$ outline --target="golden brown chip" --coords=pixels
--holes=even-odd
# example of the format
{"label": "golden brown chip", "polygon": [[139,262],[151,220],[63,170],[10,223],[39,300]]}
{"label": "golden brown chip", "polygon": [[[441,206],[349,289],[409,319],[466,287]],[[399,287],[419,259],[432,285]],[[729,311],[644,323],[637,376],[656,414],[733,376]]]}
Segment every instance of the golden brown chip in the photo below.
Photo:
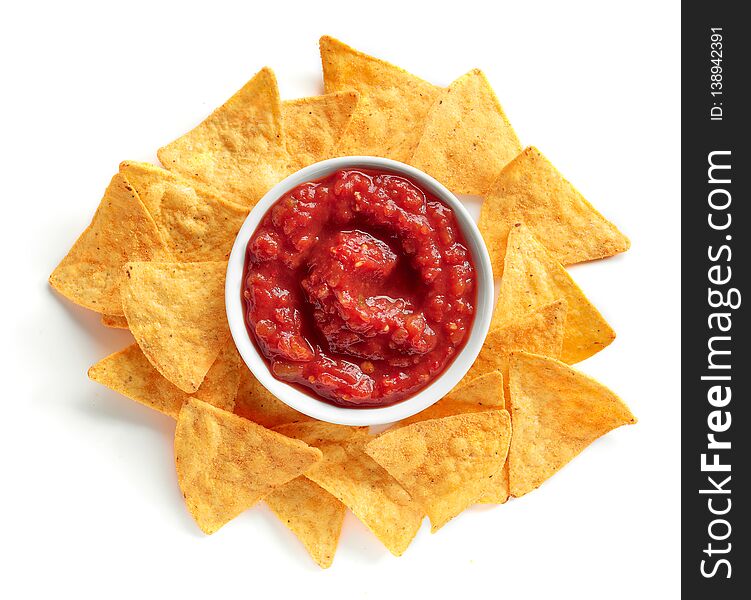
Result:
{"label": "golden brown chip", "polygon": [[119,329],[128,329],[127,319],[124,316],[116,315],[101,314],[101,323],[107,327]]}
{"label": "golden brown chip", "polygon": [[333,157],[335,148],[349,123],[359,99],[359,94],[353,90],[285,101],[281,104],[287,147],[291,159],[290,170],[294,171],[313,163]]}
{"label": "golden brown chip", "polygon": [[502,372],[504,385],[508,386],[508,361],[510,353],[514,351],[526,351],[556,357],[560,356],[564,335],[567,311],[567,304],[565,300],[557,300],[548,304],[530,308],[529,312],[513,316],[513,320],[502,321],[499,325],[494,322],[475,363],[462,381],[467,380],[489,372],[498,371]]}
{"label": "golden brown chip", "polygon": [[221,202],[225,201],[213,190],[194,180],[189,180],[175,173],[150,163],[134,161],[122,161],[119,166],[119,171],[134,189],[151,215],[157,215],[160,211],[161,199],[166,191],[176,189],[190,189],[195,190],[197,194],[207,202]]}
{"label": "golden brown chip", "polygon": [[396,426],[401,427],[409,424],[453,415],[505,407],[503,377],[500,371],[492,371],[481,375],[469,378],[465,377],[451,392],[434,404],[422,411],[408,418],[398,422]]}
{"label": "golden brown chip", "polygon": [[366,428],[345,427],[319,422],[287,424],[275,429],[281,433],[301,439],[321,449],[324,460],[304,474],[334,496],[344,504],[370,529],[389,551],[398,556],[404,552],[418,531],[424,513],[397,481],[363,451],[369,438]]}
{"label": "golden brown chip", "polygon": [[132,333],[144,354],[159,372],[183,391],[191,393],[197,390],[229,337],[229,329],[226,317],[224,299],[224,281],[227,262],[175,263],[152,263],[134,262],[126,266],[127,279],[122,291],[123,308]]}
{"label": "golden brown chip", "polygon": [[487,188],[478,226],[487,245],[496,277],[500,277],[503,271],[507,237],[516,223],[524,223],[553,256],[564,265],[606,257],[626,251],[631,243],[615,226],[601,215],[557,170],[535,147],[529,147],[504,168],[497,180]]}
{"label": "golden brown chip", "polygon": [[[508,360],[511,352],[522,350],[555,357],[560,356],[563,340],[567,306],[565,300],[558,301],[542,306],[519,318],[493,327],[487,337],[480,354],[465,379],[496,369],[501,371],[503,375],[504,397],[508,399]],[[503,471],[493,479],[486,492],[479,498],[477,502],[501,504],[508,500],[508,474],[505,465]]]}
{"label": "golden brown chip", "polygon": [[338,155],[367,155],[380,156],[406,162],[411,158],[419,141],[428,111],[440,92],[440,88],[424,81],[396,66],[360,52],[329,36],[322,36],[320,44],[325,91],[329,93],[350,90],[355,90],[360,93],[360,100],[347,129],[341,139],[337,149]]}
{"label": "golden brown chip", "polygon": [[[176,418],[182,406],[190,395],[179,389],[160,374],[147,359],[137,344],[134,344],[103,359],[91,367],[88,372],[89,378],[129,398],[165,414]],[[238,359],[234,346],[230,341],[209,370],[200,388],[193,395],[199,399],[225,410],[232,410],[239,378]]]}
{"label": "golden brown chip", "polygon": [[434,177],[455,193],[470,194],[484,194],[503,169],[522,149],[521,145],[485,75],[478,69],[474,69],[455,81],[439,95],[427,116],[424,131],[410,163]]}
{"label": "golden brown chip", "polygon": [[240,381],[235,402],[234,412],[238,415],[253,421],[265,427],[272,428],[284,424],[311,420],[311,418],[291,408],[268,391],[255,377],[246,366],[242,365],[240,371]]}
{"label": "golden brown chip", "polygon": [[274,428],[274,430],[284,434],[301,440],[312,446],[318,447],[328,444],[337,444],[362,443],[366,442],[370,439],[367,427],[345,426],[317,420],[306,422],[289,423]]}
{"label": "golden brown chip", "polygon": [[241,374],[240,366],[241,360],[233,341],[230,337],[211,366],[198,390],[193,395],[194,397],[224,410],[233,411]]}
{"label": "golden brown chip", "polygon": [[84,307],[114,316],[124,315],[120,299],[120,288],[123,282],[123,266],[130,261],[165,260],[168,256],[165,245],[152,218],[135,192],[122,175],[116,174],[111,181],[90,224],[50,276],[49,282],[57,291],[70,300]]}
{"label": "golden brown chip", "polygon": [[210,535],[277,488],[302,474],[321,459],[321,452],[300,441],[286,437],[194,398],[189,398],[179,412],[175,434],[175,457],[178,481],[190,513],[203,531]]}
{"label": "golden brown chip", "polygon": [[105,358],[89,368],[88,375],[90,379],[108,387],[125,396],[160,412],[176,418],[182,406],[189,396],[166,379],[155,369],[144,355],[136,343]]}
{"label": "golden brown chip", "polygon": [[198,191],[186,180],[168,171],[147,163],[123,162],[120,166],[120,171],[137,192],[152,217],[175,260],[191,262],[227,260],[236,236],[248,213],[248,208],[226,201],[203,189]]}
{"label": "golden brown chip", "polygon": [[346,509],[342,503],[308,478],[300,476],[275,490],[264,499],[274,513],[301,541],[315,562],[323,568],[328,568],[332,563],[338,542]]}
{"label": "golden brown chip", "polygon": [[253,206],[267,191],[287,174],[289,162],[283,131],[280,100],[275,77],[270,69],[264,68],[222,106],[214,111],[208,118],[188,133],[160,149],[158,153],[159,160],[166,168],[217,190],[224,198],[245,206]]}
{"label": "golden brown chip", "polygon": [[597,438],[622,425],[635,423],[636,419],[625,404],[611,391],[601,384],[555,359],[523,353],[512,354],[510,368],[510,405],[514,428],[509,456],[510,491],[513,496],[519,497],[538,487]]}
{"label": "golden brown chip", "polygon": [[511,433],[509,414],[504,410],[488,410],[423,421],[383,433],[366,445],[365,452],[392,475],[426,511],[435,532],[478,499],[488,487],[490,481],[500,473],[506,459]]}
{"label": "golden brown chip", "polygon": [[[512,228],[508,238],[508,249],[506,253],[504,273],[501,283],[499,299],[490,328],[519,318],[530,310],[562,298],[567,301],[567,309],[562,350],[559,357],[565,362],[571,364],[581,361],[603,349],[615,339],[615,333],[599,312],[589,301],[567,272],[532,235],[528,228],[522,225]],[[532,353],[549,354],[529,348],[518,348]]]}

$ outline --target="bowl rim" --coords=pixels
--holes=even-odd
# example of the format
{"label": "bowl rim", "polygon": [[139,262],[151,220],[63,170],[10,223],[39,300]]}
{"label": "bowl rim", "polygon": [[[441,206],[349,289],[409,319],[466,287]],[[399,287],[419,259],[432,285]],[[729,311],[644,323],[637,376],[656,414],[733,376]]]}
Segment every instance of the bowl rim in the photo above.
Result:
{"label": "bowl rim", "polygon": [[[487,249],[476,223],[460,200],[437,180],[416,168],[394,160],[369,156],[348,156],[329,159],[309,165],[288,176],[269,190],[250,211],[236,237],[228,261],[225,284],[225,305],[230,332],[240,355],[251,372],[268,391],[286,405],[312,418],[336,424],[355,426],[370,426],[383,425],[407,418],[429,407],[448,393],[466,375],[480,352],[489,329],[493,311],[494,285],[491,263]],[[473,258],[477,279],[477,296],[474,320],[467,342],[448,367],[425,388],[409,398],[385,407],[350,408],[333,405],[301,391],[289,383],[276,379],[269,370],[264,357],[259,353],[246,328],[242,298],[243,277],[247,243],[271,206],[285,193],[303,183],[318,180],[338,170],[357,167],[391,172],[405,176],[446,204],[453,210]]]}

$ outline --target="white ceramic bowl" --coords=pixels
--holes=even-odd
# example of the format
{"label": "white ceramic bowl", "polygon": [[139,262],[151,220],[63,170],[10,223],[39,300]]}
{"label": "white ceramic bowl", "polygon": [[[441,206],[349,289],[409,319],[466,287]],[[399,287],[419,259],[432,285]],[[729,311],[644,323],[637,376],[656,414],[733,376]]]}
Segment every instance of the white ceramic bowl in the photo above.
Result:
{"label": "white ceramic bowl", "polygon": [[[262,385],[283,402],[298,411],[319,420],[346,425],[382,425],[409,417],[429,407],[452,389],[468,371],[479,353],[488,331],[492,315],[494,294],[492,270],[488,253],[477,226],[464,206],[450,191],[434,179],[416,168],[388,159],[364,156],[334,158],[308,166],[289,176],[271,189],[252,210],[238,233],[229,260],[226,278],[225,297],[228,322],[236,346],[246,364]],[[452,208],[470,251],[476,269],[477,295],[473,325],[466,344],[447,369],[427,387],[412,397],[390,406],[370,408],[348,408],[332,405],[273,377],[264,358],[251,340],[245,324],[242,296],[244,266],[247,244],[265,214],[280,197],[300,184],[321,179],[339,170],[359,167],[390,172],[405,176]]]}

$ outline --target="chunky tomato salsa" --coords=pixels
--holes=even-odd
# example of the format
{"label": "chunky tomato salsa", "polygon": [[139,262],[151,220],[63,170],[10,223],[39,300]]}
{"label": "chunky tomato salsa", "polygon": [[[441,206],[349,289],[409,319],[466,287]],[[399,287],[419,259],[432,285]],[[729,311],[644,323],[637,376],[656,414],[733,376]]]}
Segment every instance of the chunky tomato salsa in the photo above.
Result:
{"label": "chunky tomato salsa", "polygon": [[351,407],[384,406],[403,400],[424,388],[447,368],[469,337],[476,300],[476,277],[473,262],[452,210],[405,177],[361,169],[339,171],[322,180],[302,184],[279,199],[266,214],[248,243],[243,292],[247,328],[276,378],[299,385],[333,404]]}

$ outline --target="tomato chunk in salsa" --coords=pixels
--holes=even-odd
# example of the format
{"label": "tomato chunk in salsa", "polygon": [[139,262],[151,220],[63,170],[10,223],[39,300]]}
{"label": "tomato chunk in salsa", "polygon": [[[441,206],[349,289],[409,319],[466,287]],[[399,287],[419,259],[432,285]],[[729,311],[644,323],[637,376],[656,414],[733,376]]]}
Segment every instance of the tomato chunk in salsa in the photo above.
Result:
{"label": "tomato chunk in salsa", "polygon": [[247,249],[243,295],[247,329],[276,378],[298,385],[325,400],[341,406],[382,406],[396,403],[420,391],[442,373],[465,344],[473,321],[476,293],[476,277],[473,261],[452,210],[401,175],[367,170],[341,170],[321,180],[302,184],[279,199],[265,215],[250,240]]}

